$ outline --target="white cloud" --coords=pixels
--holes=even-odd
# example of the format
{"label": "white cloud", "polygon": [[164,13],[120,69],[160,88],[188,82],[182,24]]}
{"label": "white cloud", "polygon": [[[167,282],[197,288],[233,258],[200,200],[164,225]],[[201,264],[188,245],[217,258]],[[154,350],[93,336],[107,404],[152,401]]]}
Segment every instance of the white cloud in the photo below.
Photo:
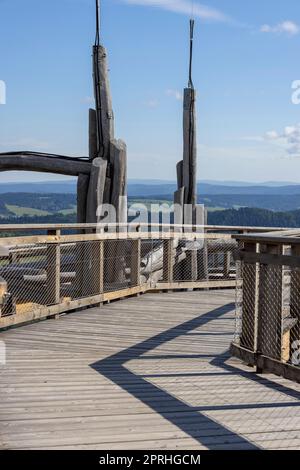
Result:
{"label": "white cloud", "polygon": [[43,141],[33,138],[21,138],[19,139],[3,141],[0,142],[0,147],[7,148],[7,149],[22,148],[22,150],[37,150],[41,151],[46,150],[49,148],[49,143],[45,141]]}
{"label": "white cloud", "polygon": [[121,0],[125,3],[133,5],[147,6],[159,8],[169,11],[181,14],[190,15],[193,13],[194,16],[202,19],[207,20],[219,21],[224,22],[229,21],[229,17],[220,11],[202,4],[194,3],[190,0]]}
{"label": "white cloud", "polygon": [[93,104],[95,102],[93,97],[91,96],[85,96],[85,97],[81,99],[81,103],[84,104]]}
{"label": "white cloud", "polygon": [[273,130],[266,133],[265,138],[267,140],[272,141],[283,147],[286,151],[288,155],[296,157],[300,157],[300,122],[294,126],[286,126],[284,130],[281,134]]}
{"label": "white cloud", "polygon": [[144,102],[143,104],[149,108],[157,108],[159,105],[159,101],[156,99],[151,99],[149,100]]}
{"label": "white cloud", "polygon": [[176,100],[181,101],[183,100],[183,96],[181,92],[177,90],[171,89],[167,89],[166,91],[166,95],[172,97],[174,97]]}
{"label": "white cloud", "polygon": [[268,25],[269,24],[264,24],[261,28],[261,32],[268,33],[286,34],[291,36],[296,35],[300,33],[300,27],[295,22],[287,20],[274,26]]}
{"label": "white cloud", "polygon": [[277,132],[273,130],[274,131],[268,131],[265,136],[265,139],[268,140],[276,140],[280,137],[279,136]]}
{"label": "white cloud", "polygon": [[264,138],[260,136],[245,136],[238,139],[246,142],[263,142],[264,140]]}

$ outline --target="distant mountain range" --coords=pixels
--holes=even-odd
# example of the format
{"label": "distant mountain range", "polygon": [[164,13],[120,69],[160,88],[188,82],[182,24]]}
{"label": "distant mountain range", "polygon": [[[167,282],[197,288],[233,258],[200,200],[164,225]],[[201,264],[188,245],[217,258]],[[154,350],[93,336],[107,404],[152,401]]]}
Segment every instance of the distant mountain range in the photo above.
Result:
{"label": "distant mountain range", "polygon": [[[209,181],[198,182],[198,193],[200,196],[213,195],[259,195],[263,196],[268,195],[285,195],[290,196],[300,194],[300,184],[279,182],[253,183],[230,181],[231,182]],[[0,183],[0,193],[24,193],[28,192],[45,193],[76,193],[76,179],[61,181],[27,182],[5,183]],[[176,183],[171,181],[147,180],[129,180],[128,187],[129,196],[136,197],[171,196],[176,189]]]}
{"label": "distant mountain range", "polygon": [[33,193],[33,192],[41,194],[46,193],[64,193],[62,194],[68,193],[68,194],[76,192],[76,186],[77,184],[75,179],[71,180],[59,181],[28,182],[0,183],[0,194],[7,193]]}

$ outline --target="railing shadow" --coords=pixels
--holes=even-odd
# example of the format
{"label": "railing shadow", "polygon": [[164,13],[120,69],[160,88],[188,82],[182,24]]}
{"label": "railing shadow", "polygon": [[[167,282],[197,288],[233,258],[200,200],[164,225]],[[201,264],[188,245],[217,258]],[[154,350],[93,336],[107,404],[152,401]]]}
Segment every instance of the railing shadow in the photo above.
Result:
{"label": "railing shadow", "polygon": [[[260,449],[244,437],[236,433],[205,415],[201,408],[191,406],[146,380],[146,377],[138,375],[126,368],[126,361],[145,358],[144,354],[168,342],[216,319],[233,310],[234,304],[228,304],[174,327],[129,348],[91,365],[91,367],[140,401],[208,449],[217,449],[224,445],[233,447],[237,445],[246,450]],[[176,357],[201,358],[202,355],[178,356],[151,356],[159,359]],[[229,356],[228,352],[217,357],[222,365]],[[184,414],[188,416],[186,423],[183,418]],[[209,410],[218,409],[213,406],[209,406]],[[204,357],[213,358],[209,354]]]}
{"label": "railing shadow", "polygon": [[[290,398],[296,399],[299,401],[292,403],[283,403],[259,404],[259,402],[251,407],[260,408],[273,407],[296,406],[300,406],[300,395],[299,391],[295,390],[284,385],[270,380],[264,375],[260,375],[254,372],[250,372],[245,370],[241,370],[239,367],[235,367],[234,365],[226,363],[226,357],[222,356],[214,359],[211,363],[213,365],[217,365],[218,367],[222,367],[227,374],[229,373],[240,376],[248,380],[252,381],[261,385],[273,391],[275,391],[285,395]],[[230,351],[228,350],[226,355],[230,355]],[[248,409],[250,406],[248,404]]]}

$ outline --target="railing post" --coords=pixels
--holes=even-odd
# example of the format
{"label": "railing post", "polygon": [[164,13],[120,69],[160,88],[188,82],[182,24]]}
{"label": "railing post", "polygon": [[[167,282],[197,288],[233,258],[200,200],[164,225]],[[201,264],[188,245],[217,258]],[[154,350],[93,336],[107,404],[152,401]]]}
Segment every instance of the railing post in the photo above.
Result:
{"label": "railing post", "polygon": [[130,282],[132,287],[140,286],[141,284],[141,238],[136,239],[131,241],[132,245],[131,258],[131,277]]}
{"label": "railing post", "polygon": [[231,253],[229,252],[225,252],[224,254],[224,258],[223,275],[224,279],[229,279],[230,277],[231,258]]}
{"label": "railing post", "polygon": [[174,243],[174,239],[172,238],[163,241],[163,282],[171,284],[173,281],[173,268],[174,262],[173,264]]}
{"label": "railing post", "polygon": [[9,257],[9,264],[16,264],[18,261],[18,254],[13,252],[10,252]]}
{"label": "railing post", "polygon": [[[46,269],[47,273],[47,302],[49,305],[56,304],[60,304],[60,287],[61,255],[60,244],[58,243],[48,244],[46,256],[47,260],[47,265]],[[48,236],[60,236],[60,230],[48,230]]]}
{"label": "railing post", "polygon": [[[257,350],[258,316],[258,304],[259,282],[259,268],[257,263],[249,263],[243,262],[242,268],[243,290],[243,302],[242,325],[242,330],[240,342],[241,346],[251,351],[256,352]],[[257,242],[245,242],[243,252],[257,253]]]}
{"label": "railing post", "polygon": [[1,318],[3,311],[4,307],[5,297],[7,294],[7,282],[3,279],[0,276],[0,318]]}
{"label": "railing post", "polygon": [[[273,359],[281,360],[282,348],[282,285],[283,281],[282,276],[282,266],[276,265],[261,264],[260,271],[259,307],[258,343],[258,349],[260,353]],[[278,255],[282,255],[282,245],[272,244],[267,244],[263,252],[267,254]]]}
{"label": "railing post", "polygon": [[93,262],[95,269],[92,273],[92,277],[91,281],[93,285],[92,291],[94,295],[103,294],[104,290],[104,240],[93,241],[94,248],[92,251],[94,259]]}
{"label": "railing post", "polygon": [[[299,345],[300,337],[300,267],[296,268],[291,268],[291,275],[290,298],[290,316],[295,320],[295,324],[290,330],[286,336],[286,340],[289,344],[289,350],[287,353],[287,357],[284,358],[288,360],[291,359],[291,352],[295,349],[299,350],[300,344]],[[300,245],[292,245],[291,252],[292,256],[300,257]],[[294,341],[296,346],[294,349]]]}

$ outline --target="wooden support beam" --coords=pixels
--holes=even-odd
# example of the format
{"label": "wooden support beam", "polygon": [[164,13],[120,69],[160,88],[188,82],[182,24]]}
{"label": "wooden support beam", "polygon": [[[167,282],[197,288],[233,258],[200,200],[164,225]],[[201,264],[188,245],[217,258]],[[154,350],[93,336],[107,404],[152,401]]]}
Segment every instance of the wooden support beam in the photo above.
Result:
{"label": "wooden support beam", "polygon": [[87,219],[87,200],[89,184],[89,176],[84,174],[80,174],[78,177],[77,186],[77,223],[86,223]]}
{"label": "wooden support beam", "polygon": [[28,152],[15,154],[0,154],[0,172],[5,171],[26,171],[50,173],[72,176],[77,176],[80,174],[89,174],[91,170],[91,164],[87,161],[74,158],[60,157],[43,154],[38,155]]}
{"label": "wooden support beam", "polygon": [[228,251],[224,253],[224,260],[223,271],[223,275],[224,279],[228,279],[230,276],[231,258],[231,253],[232,252]]}
{"label": "wooden support beam", "polygon": [[[290,297],[290,316],[296,320],[296,324],[292,328],[289,333],[289,349],[288,360],[290,359],[293,361],[292,355],[294,351],[299,349],[300,333],[300,266],[297,268],[292,268],[291,272]],[[297,246],[292,246],[292,257],[300,257],[300,247],[296,245]],[[294,342],[295,344],[296,347],[294,347]]]}
{"label": "wooden support beam", "polygon": [[[198,275],[198,262],[197,255],[198,251],[194,250],[191,246],[191,249],[188,249],[186,253],[186,258],[183,269],[183,274],[186,279],[194,282],[197,281]],[[192,243],[194,242],[189,242]]]}
{"label": "wooden support beam", "polygon": [[5,297],[8,291],[7,286],[7,282],[2,278],[0,278],[0,318],[1,318],[4,308],[5,301]]}
{"label": "wooden support beam", "polygon": [[130,242],[131,244],[131,266],[130,283],[132,287],[139,286],[141,283],[141,239],[137,239]]}
{"label": "wooden support beam", "polygon": [[91,285],[92,290],[91,295],[103,294],[104,290],[104,241],[97,241],[92,243],[92,254],[91,259],[92,263],[92,267],[90,271],[90,276],[89,281]]}
{"label": "wooden support beam", "polygon": [[[124,224],[127,223],[127,163],[126,144],[120,140],[112,140],[110,143],[110,165],[111,173],[109,181],[109,186],[110,192],[105,197],[114,209],[114,218],[111,222]],[[110,258],[110,262],[106,264],[105,271],[106,269],[107,280],[110,282],[124,282],[125,278],[125,273],[126,263],[125,259],[126,253],[126,242],[115,241],[117,242],[108,242],[107,247]],[[126,231],[126,227],[122,227],[116,226],[115,232]],[[108,178],[105,183],[108,185]]]}
{"label": "wooden support beam", "polygon": [[207,282],[209,278],[208,263],[208,258],[209,254],[208,243],[206,240],[203,240],[203,248],[200,248],[197,253],[197,265],[198,275],[197,279],[200,280],[207,280]]}
{"label": "wooden support beam", "polygon": [[97,157],[97,117],[96,110],[92,109],[89,109],[89,159],[92,160]]}
{"label": "wooden support beam", "polygon": [[98,208],[100,208],[103,203],[103,198],[106,179],[107,161],[100,158],[97,158],[93,160],[91,173],[90,176],[88,193],[87,200],[87,223],[96,223],[100,221],[100,219],[97,215]]}
{"label": "wooden support beam", "polygon": [[183,108],[184,106],[183,121],[183,139],[184,143],[183,150],[183,185],[186,189],[185,196],[185,203],[194,205],[197,204],[197,154],[196,131],[196,108],[195,104],[196,98],[196,91],[191,88],[186,88],[184,91],[184,101]]}
{"label": "wooden support beam", "polygon": [[[244,263],[242,267],[243,287],[242,316],[242,328],[240,342],[241,347],[248,349],[253,352],[257,352],[258,317],[259,284],[259,266],[256,264],[248,264]],[[257,243],[245,243],[244,248],[245,252],[256,253],[257,251]]]}
{"label": "wooden support beam", "polygon": [[181,160],[181,161],[177,163],[177,168],[176,166],[177,174],[177,187],[179,191],[183,186],[183,160]]}
{"label": "wooden support beam", "polygon": [[[282,348],[282,293],[283,287],[282,266],[265,265],[260,266],[259,306],[258,342],[258,349],[260,353],[271,358],[281,360]],[[266,253],[278,255],[282,255],[282,245],[271,245],[267,244],[262,250]]]}
{"label": "wooden support beam", "polygon": [[113,177],[112,182],[111,199],[111,203],[114,207],[116,211],[117,223],[127,223],[127,153],[126,144],[121,140],[113,140],[110,144],[110,155],[112,167]]}
{"label": "wooden support beam", "polygon": [[[52,244],[47,246],[47,255],[46,253],[47,261],[46,268],[47,276],[46,295],[47,299],[45,303],[49,305],[54,305],[60,303],[60,279],[61,261],[60,244]],[[61,232],[57,231],[49,231],[48,234],[49,236],[54,235],[59,236]],[[41,292],[41,296],[43,296],[43,292]]]}
{"label": "wooden support beam", "polygon": [[106,49],[100,45],[98,46],[94,46],[93,51],[94,75],[95,98],[96,104],[98,135],[102,141],[98,143],[98,156],[106,160],[110,160],[110,141],[114,139],[114,117],[112,107],[112,101],[109,82],[109,78],[107,60],[107,54]]}
{"label": "wooden support beam", "polygon": [[174,274],[173,272],[174,262],[174,241],[175,240],[172,239],[168,240],[164,240],[163,245],[163,282],[166,283],[172,283]]}

